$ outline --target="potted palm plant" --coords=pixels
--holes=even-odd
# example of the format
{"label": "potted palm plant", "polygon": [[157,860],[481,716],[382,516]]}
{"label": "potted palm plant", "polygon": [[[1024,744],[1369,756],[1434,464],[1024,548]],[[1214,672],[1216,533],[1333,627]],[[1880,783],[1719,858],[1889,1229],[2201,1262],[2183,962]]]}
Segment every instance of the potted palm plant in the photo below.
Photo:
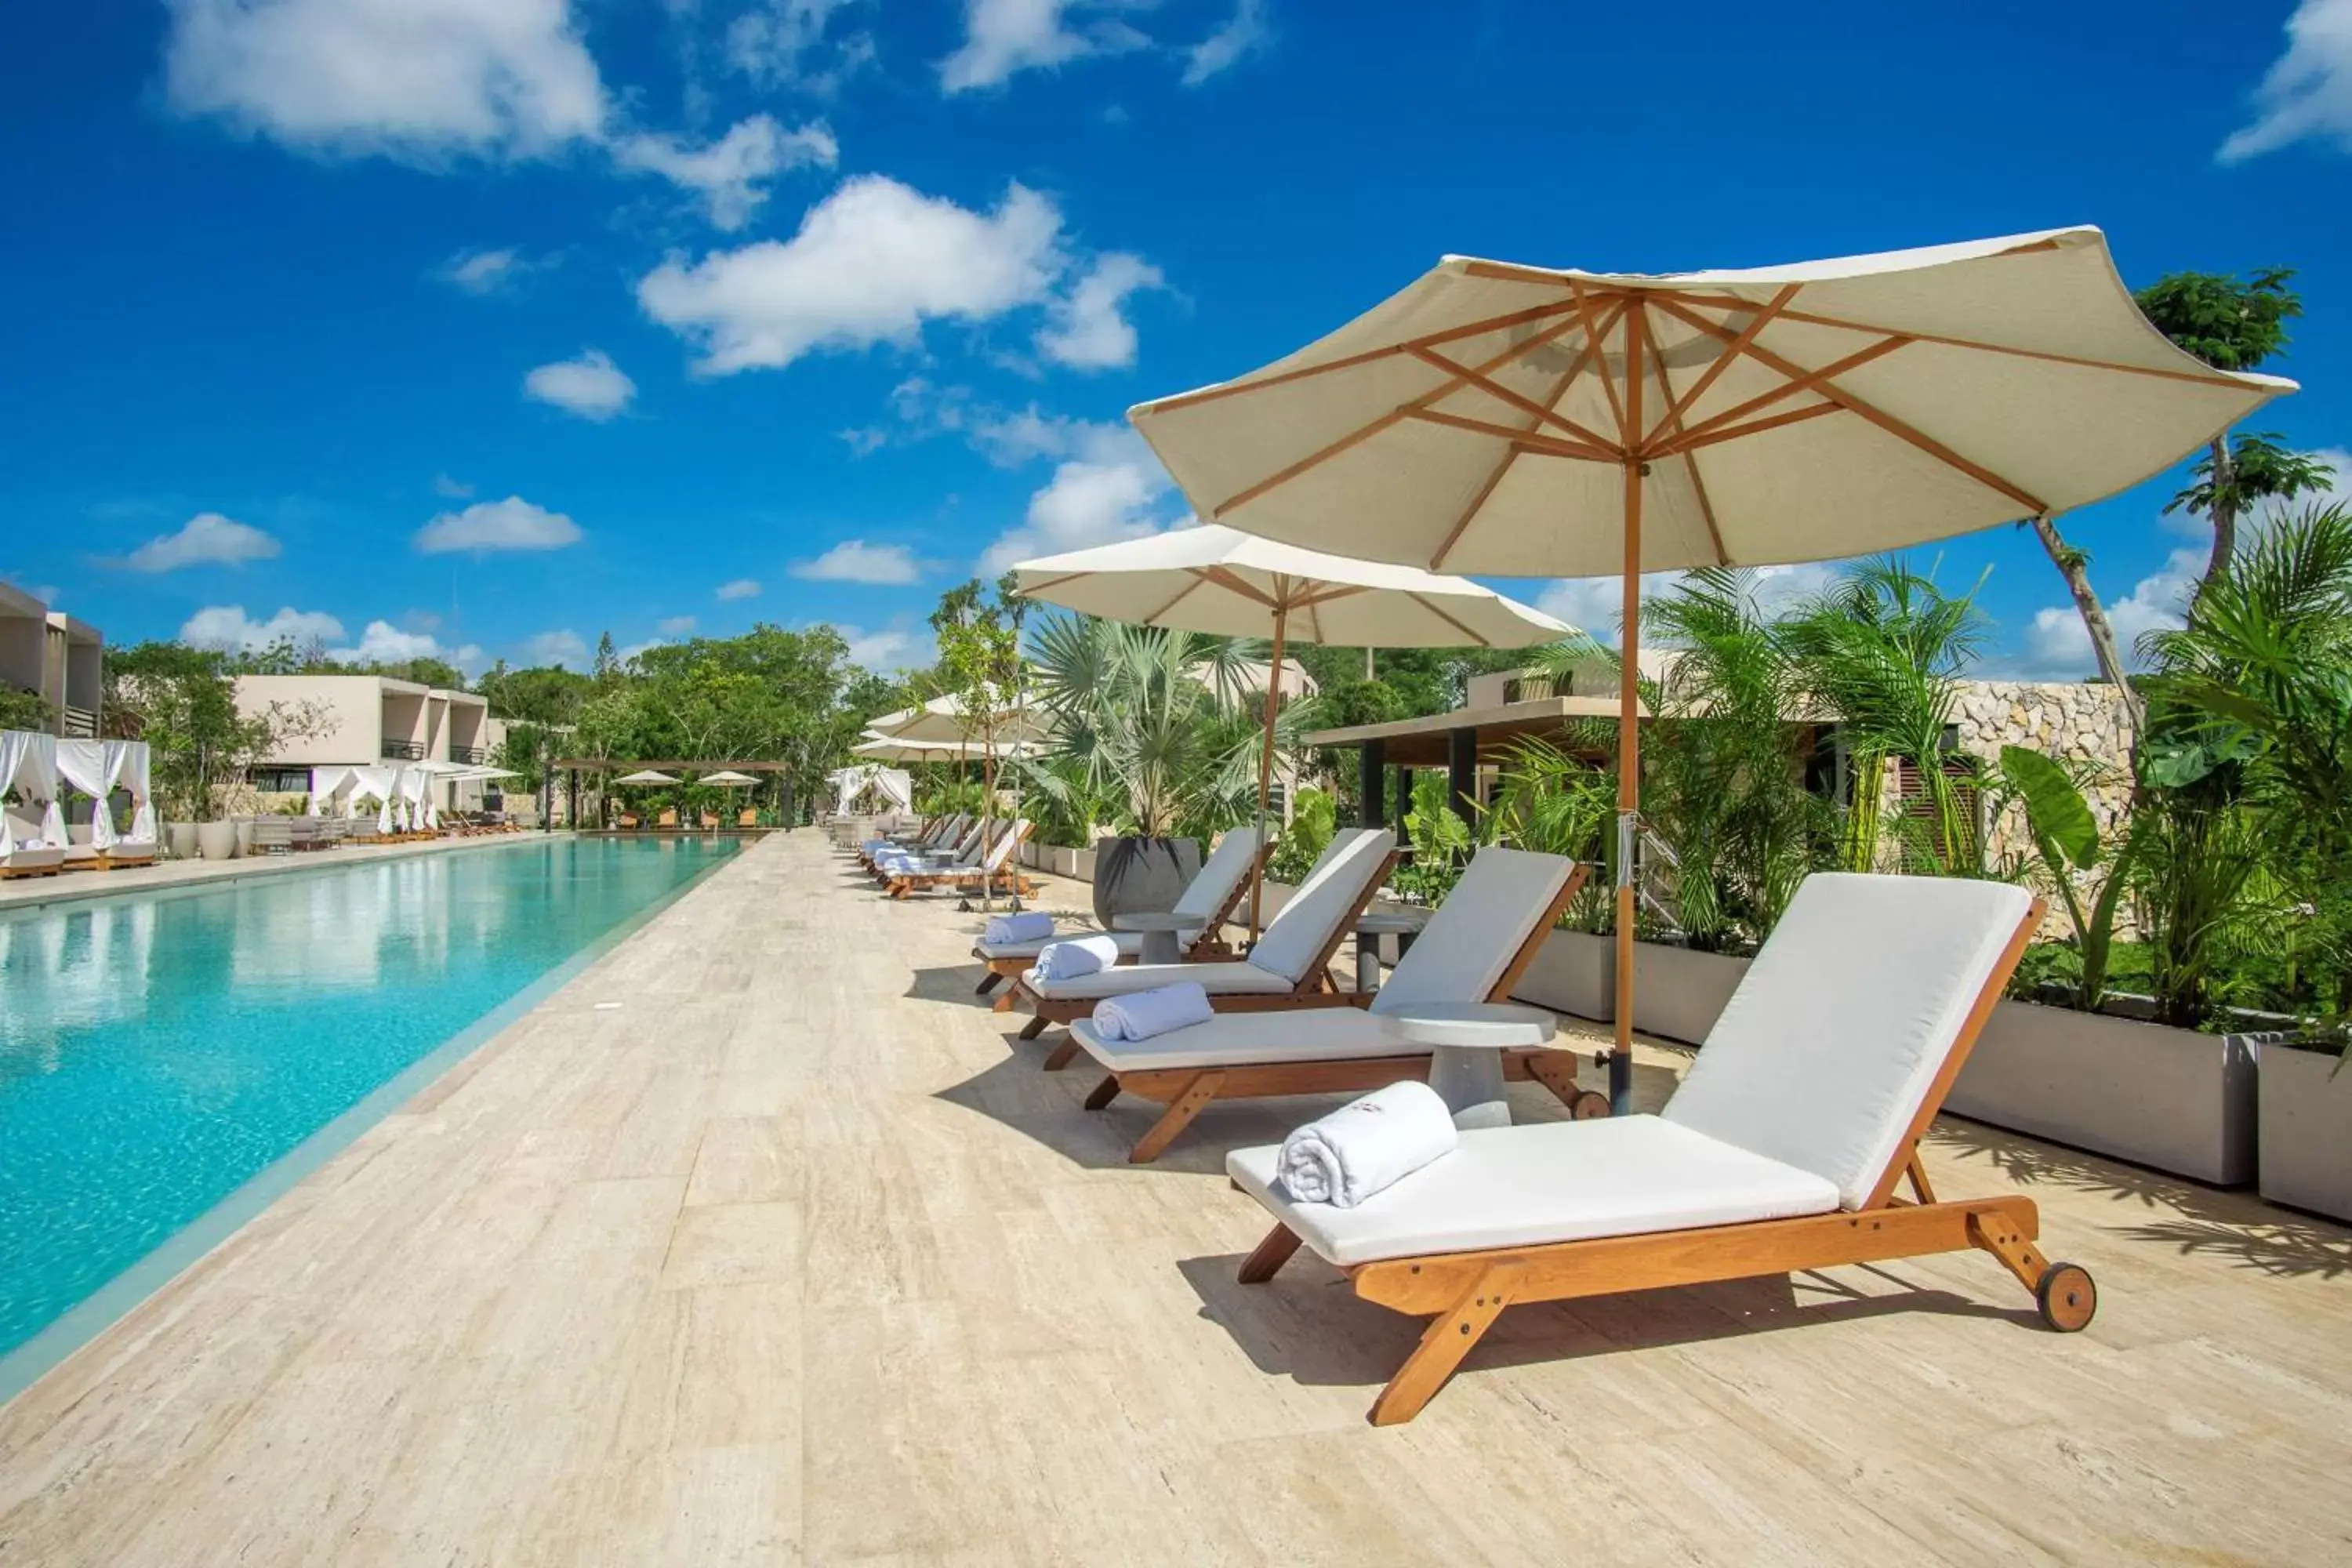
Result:
{"label": "potted palm plant", "polygon": [[1097,837],[1091,852],[1095,913],[1107,926],[1118,913],[1169,910],[1200,868],[1202,838],[1244,819],[1253,800],[1255,720],[1241,700],[1234,671],[1244,660],[1246,643],[1058,613],[1039,622],[1031,641],[1035,700],[1052,715],[1055,739],[1045,756],[1021,763],[1026,787],[1055,810],[1108,811],[1117,831]]}

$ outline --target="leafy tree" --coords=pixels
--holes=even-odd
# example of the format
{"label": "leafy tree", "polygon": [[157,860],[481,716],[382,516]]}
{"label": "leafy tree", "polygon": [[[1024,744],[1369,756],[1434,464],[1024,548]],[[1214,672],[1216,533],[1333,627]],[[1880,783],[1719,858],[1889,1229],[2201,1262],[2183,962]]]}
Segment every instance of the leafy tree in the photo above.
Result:
{"label": "leafy tree", "polygon": [[588,677],[555,665],[510,670],[501,659],[484,674],[477,687],[493,712],[507,720],[544,726],[562,726],[575,722],[583,703],[593,689],[593,681]]}
{"label": "leafy tree", "polygon": [[[1032,603],[1017,595],[1014,577],[1007,573],[995,584],[992,601],[983,597],[983,585],[975,578],[943,595],[930,619],[939,648],[938,670],[947,694],[957,698],[962,716],[982,744],[983,836],[991,832],[997,785],[996,742],[1024,702],[1027,670],[1021,651],[1022,629]],[[983,880],[982,908],[990,903],[990,886]]]}
{"label": "leafy tree", "polygon": [[327,716],[314,705],[271,702],[252,714],[239,710],[228,656],[176,643],[154,641],[107,650],[104,669],[104,721],[110,735],[143,740],[151,746],[152,783],[163,815],[184,820],[210,821],[220,815],[226,796],[254,763],[320,731]]}
{"label": "leafy tree", "polygon": [[[2249,514],[2256,503],[2266,500],[2283,503],[2309,493],[2332,491],[2334,472],[2326,462],[2285,447],[2276,433],[2240,435],[2231,442],[2225,460],[2218,437],[2210,450],[2191,466],[2192,484],[2177,494],[2163,509],[2167,515],[2183,510],[2214,518],[2218,548],[2225,518],[2234,551],[2235,520]],[[2208,579],[2215,567],[2209,562]]]}
{"label": "leafy tree", "polygon": [[0,688],[0,730],[48,731],[56,717],[52,705],[37,692]]}
{"label": "leafy tree", "polygon": [[[2275,268],[2258,270],[2249,277],[2188,271],[2167,275],[2137,293],[2135,299],[2147,318],[2181,349],[2219,370],[2253,372],[2288,343],[2286,323],[2303,314],[2299,297],[2288,287],[2294,270]],[[2224,571],[2235,554],[2236,527],[2247,501],[2269,493],[2284,499],[2313,487],[2308,475],[2282,468],[2275,461],[2276,447],[2253,455],[2258,473],[2240,479],[2236,457],[2225,435],[2214,437],[2202,465],[2202,481],[2175,499],[2207,513],[2214,528],[2212,547],[2200,593]],[[2287,489],[2263,489],[2263,474],[2274,485],[2288,480]],[[2270,444],[2275,438],[2257,436],[2251,440]]]}

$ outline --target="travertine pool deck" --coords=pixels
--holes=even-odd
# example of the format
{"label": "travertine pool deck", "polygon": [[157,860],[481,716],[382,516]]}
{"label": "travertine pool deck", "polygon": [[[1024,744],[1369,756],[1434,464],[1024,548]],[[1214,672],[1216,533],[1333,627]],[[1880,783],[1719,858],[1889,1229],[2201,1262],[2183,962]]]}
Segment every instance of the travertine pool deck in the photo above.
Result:
{"label": "travertine pool deck", "polygon": [[[2352,1240],[2339,1226],[1949,1120],[1927,1156],[1944,1192],[2021,1189],[2043,1204],[2043,1247],[2095,1272],[2104,1306],[2084,1335],[2044,1332],[2010,1277],[1979,1255],[1512,1310],[1416,1423],[1376,1431],[1364,1412],[1421,1326],[1351,1298],[1334,1272],[1304,1257],[1266,1288],[1233,1282],[1263,1221],[1219,1173],[1224,1147],[1273,1139],[1327,1100],[1213,1109],[1158,1166],[1122,1163],[1147,1110],[1082,1110],[1088,1074],[1051,1074],[972,994],[971,915],[881,900],[812,832],[753,845],[0,1412],[0,1564],[1916,1563],[2312,1563],[2352,1560]],[[1650,1052],[1642,1089],[1663,1099],[1677,1058]],[[1514,1086],[1523,1116],[1554,1114],[1541,1090]]]}

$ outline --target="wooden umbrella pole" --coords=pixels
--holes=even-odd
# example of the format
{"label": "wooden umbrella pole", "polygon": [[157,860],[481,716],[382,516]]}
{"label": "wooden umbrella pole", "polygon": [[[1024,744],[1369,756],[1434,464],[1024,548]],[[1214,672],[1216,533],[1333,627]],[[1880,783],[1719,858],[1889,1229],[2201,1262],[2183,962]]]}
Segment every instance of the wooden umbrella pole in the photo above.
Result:
{"label": "wooden umbrella pole", "polygon": [[1280,678],[1285,653],[1288,597],[1286,594],[1276,604],[1264,721],[1265,725],[1259,770],[1256,822],[1260,851],[1253,865],[1249,938],[1254,943],[1261,929],[1261,903],[1265,858],[1262,852],[1265,838],[1279,700]]}
{"label": "wooden umbrella pole", "polygon": [[1623,409],[1624,475],[1623,570],[1621,655],[1618,809],[1616,855],[1614,1042],[1607,1070],[1612,1114],[1631,1113],[1633,1024],[1635,986],[1635,930],[1638,904],[1635,879],[1639,801],[1639,637],[1643,463],[1636,450],[1642,431],[1643,383],[1642,308],[1638,301],[1626,311],[1626,394]]}

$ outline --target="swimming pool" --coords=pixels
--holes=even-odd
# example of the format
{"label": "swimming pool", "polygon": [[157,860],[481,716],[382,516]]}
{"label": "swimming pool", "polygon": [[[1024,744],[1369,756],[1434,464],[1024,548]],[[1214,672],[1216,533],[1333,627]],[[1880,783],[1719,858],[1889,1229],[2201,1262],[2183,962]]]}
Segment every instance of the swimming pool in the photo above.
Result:
{"label": "swimming pool", "polygon": [[731,841],[561,838],[329,867],[185,889],[113,897],[0,915],[0,1398],[138,1299],[416,1087],[402,1075],[438,1069],[734,851]]}

